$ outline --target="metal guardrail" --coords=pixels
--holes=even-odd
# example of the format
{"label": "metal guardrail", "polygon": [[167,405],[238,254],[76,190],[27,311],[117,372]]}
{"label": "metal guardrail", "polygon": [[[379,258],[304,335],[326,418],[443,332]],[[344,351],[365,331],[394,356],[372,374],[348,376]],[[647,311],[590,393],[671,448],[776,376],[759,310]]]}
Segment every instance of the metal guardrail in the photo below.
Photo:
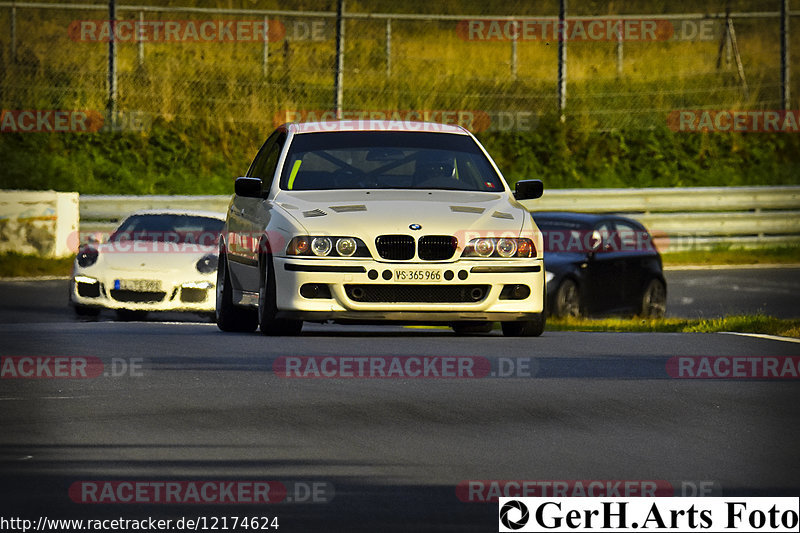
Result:
{"label": "metal guardrail", "polygon": [[724,211],[775,210],[779,209],[800,210],[800,186],[777,186],[775,187],[717,187],[671,188],[615,189],[545,189],[545,194],[541,199],[521,202],[530,209],[552,211],[559,210],[589,212],[622,212],[631,213]]}
{"label": "metal guardrail", "polygon": [[[549,189],[541,199],[522,201],[523,205],[531,211],[568,211],[621,213],[640,221],[650,230],[665,249],[672,251],[688,249],[704,249],[717,245],[752,247],[800,244],[800,186],[782,186],[778,187],[729,187],[620,189]],[[164,208],[195,209],[222,212],[226,211],[230,196],[141,196],[83,195],[80,199],[81,232],[110,231],[122,217],[136,210]]]}

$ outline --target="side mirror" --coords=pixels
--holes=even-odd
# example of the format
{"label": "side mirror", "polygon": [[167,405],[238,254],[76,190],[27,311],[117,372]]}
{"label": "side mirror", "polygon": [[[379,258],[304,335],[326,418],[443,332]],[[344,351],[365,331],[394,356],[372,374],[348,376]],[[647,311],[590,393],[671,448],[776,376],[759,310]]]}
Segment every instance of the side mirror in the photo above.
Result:
{"label": "side mirror", "polygon": [[256,198],[260,198],[262,195],[262,181],[260,178],[248,177],[238,177],[235,181],[235,194],[238,196]]}
{"label": "side mirror", "polygon": [[543,194],[543,181],[536,179],[532,180],[521,180],[516,182],[514,194],[515,199],[520,200],[536,199],[541,197]]}
{"label": "side mirror", "polygon": [[594,230],[591,235],[589,245],[589,254],[592,255],[596,254],[599,251],[601,251],[603,240],[601,235],[599,231]]}

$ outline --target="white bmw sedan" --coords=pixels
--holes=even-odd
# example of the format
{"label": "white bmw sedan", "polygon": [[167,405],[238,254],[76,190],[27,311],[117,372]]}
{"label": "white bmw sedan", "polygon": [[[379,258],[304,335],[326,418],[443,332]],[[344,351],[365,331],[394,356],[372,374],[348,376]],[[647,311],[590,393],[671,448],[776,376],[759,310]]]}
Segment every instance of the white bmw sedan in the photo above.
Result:
{"label": "white bmw sedan", "polygon": [[499,321],[506,336],[540,336],[545,326],[542,238],[527,210],[516,200],[541,197],[543,184],[538,180],[519,181],[513,194],[493,161],[475,137],[461,127],[427,123],[371,121],[341,121],[283,125],[273,132],[260,149],[245,176],[236,179],[220,250],[216,297],[216,321],[222,331],[254,331],[258,325],[265,335],[299,335],[304,321],[366,323],[389,322],[450,325],[457,333],[489,331],[493,322]]}
{"label": "white bmw sedan", "polygon": [[212,316],[215,308],[214,288],[218,258],[217,252],[225,215],[203,211],[167,210],[147,210],[136,212],[127,217],[105,242],[92,241],[80,248],[74,263],[70,286],[70,303],[77,315],[97,315],[103,308],[115,310],[119,319],[143,318],[149,311],[183,311]]}

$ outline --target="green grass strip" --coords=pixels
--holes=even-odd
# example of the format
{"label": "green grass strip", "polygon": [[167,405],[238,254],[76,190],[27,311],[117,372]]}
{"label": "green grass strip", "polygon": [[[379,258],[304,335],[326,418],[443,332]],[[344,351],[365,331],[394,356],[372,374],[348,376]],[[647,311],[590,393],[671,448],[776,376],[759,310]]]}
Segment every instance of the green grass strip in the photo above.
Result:
{"label": "green grass strip", "polygon": [[65,277],[70,275],[73,262],[74,256],[65,258],[55,259],[41,258],[36,256],[20,254],[12,252],[0,254],[0,277],[25,277],[54,276]]}
{"label": "green grass strip", "polygon": [[777,246],[754,249],[739,249],[722,246],[718,246],[710,250],[697,250],[677,252],[667,252],[662,254],[662,259],[665,266],[696,265],[726,265],[749,264],[800,264],[800,246]]}
{"label": "green grass strip", "polygon": [[781,319],[765,315],[732,315],[727,317],[700,319],[671,318],[657,319],[627,318],[613,318],[595,319],[579,318],[559,319],[549,318],[546,328],[551,331],[584,331],[607,332],[696,332],[701,333],[732,332],[774,335],[788,337],[800,338],[800,318],[790,319]]}

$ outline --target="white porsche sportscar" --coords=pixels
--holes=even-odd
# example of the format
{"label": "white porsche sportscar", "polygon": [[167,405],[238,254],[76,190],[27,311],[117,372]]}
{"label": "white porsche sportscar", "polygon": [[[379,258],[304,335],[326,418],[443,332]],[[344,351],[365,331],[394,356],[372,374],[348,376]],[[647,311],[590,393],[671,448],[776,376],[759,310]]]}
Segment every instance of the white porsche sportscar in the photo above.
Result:
{"label": "white porsche sportscar", "polygon": [[74,263],[70,286],[70,304],[78,315],[96,315],[104,308],[116,310],[119,319],[143,318],[149,311],[184,311],[207,315],[213,314],[215,307],[214,288],[218,257],[217,252],[225,215],[204,211],[166,210],[147,210],[136,212],[127,217],[105,242],[92,241],[80,248]]}
{"label": "white porsche sportscar", "polygon": [[283,125],[273,132],[262,146],[244,177],[237,178],[221,243],[216,295],[216,322],[223,331],[260,331],[267,335],[297,335],[304,321],[373,323],[390,321],[403,323],[448,324],[458,333],[489,331],[493,322],[500,321],[505,336],[539,336],[545,325],[542,238],[529,213],[517,200],[541,197],[542,181],[520,180],[513,195],[492,159],[473,135],[461,127],[427,123],[371,121],[340,121]]}

